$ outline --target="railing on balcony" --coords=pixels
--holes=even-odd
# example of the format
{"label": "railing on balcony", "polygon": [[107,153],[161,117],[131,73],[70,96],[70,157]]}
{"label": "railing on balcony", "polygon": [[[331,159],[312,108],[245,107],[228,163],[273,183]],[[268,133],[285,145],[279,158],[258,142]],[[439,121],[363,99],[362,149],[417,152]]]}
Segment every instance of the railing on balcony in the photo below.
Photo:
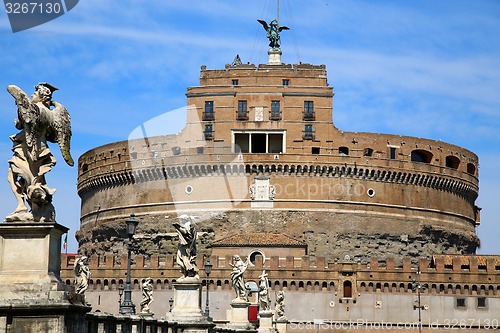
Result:
{"label": "railing on balcony", "polygon": [[213,121],[215,120],[215,116],[213,112],[204,112],[202,115],[202,120],[205,121]]}
{"label": "railing on balcony", "polygon": [[213,140],[214,136],[214,132],[212,131],[205,131],[204,134],[204,139],[207,140]]}
{"label": "railing on balcony", "polygon": [[313,131],[303,131],[303,137],[302,135],[303,140],[315,140],[315,132]]}
{"label": "railing on balcony", "polygon": [[314,121],[315,119],[315,112],[304,112],[303,115],[303,120],[306,121]]}
{"label": "railing on balcony", "polygon": [[278,112],[270,112],[270,120],[276,121],[281,120],[281,112],[277,111]]}
{"label": "railing on balcony", "polygon": [[249,119],[248,112],[244,111],[238,111],[237,114],[237,120],[247,120]]}

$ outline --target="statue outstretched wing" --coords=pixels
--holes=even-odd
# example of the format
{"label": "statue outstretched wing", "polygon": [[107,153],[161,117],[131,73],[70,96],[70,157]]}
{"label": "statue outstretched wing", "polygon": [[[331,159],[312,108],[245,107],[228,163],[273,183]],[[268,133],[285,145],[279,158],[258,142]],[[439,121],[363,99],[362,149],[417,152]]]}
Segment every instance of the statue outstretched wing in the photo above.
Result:
{"label": "statue outstretched wing", "polygon": [[291,29],[286,26],[280,26],[279,28],[279,32],[283,31],[284,30],[289,30]]}
{"label": "statue outstretched wing", "polygon": [[56,143],[57,142],[60,148],[62,156],[68,165],[73,166],[74,162],[72,157],[70,153],[70,141],[72,133],[71,131],[70,118],[69,112],[67,110],[63,105],[52,100],[53,109],[47,112],[51,113],[50,121],[47,128],[47,140],[51,142]]}
{"label": "statue outstretched wing", "polygon": [[261,23],[265,30],[268,31],[269,27],[266,21],[262,20],[256,20],[260,23]]}
{"label": "statue outstretched wing", "polygon": [[20,130],[24,129],[26,141],[32,160],[36,160],[38,155],[37,139],[39,134],[40,122],[40,109],[36,104],[32,102],[28,95],[21,89],[15,85],[9,85],[7,88],[8,92],[14,97],[18,110],[18,117],[15,121],[16,128]]}

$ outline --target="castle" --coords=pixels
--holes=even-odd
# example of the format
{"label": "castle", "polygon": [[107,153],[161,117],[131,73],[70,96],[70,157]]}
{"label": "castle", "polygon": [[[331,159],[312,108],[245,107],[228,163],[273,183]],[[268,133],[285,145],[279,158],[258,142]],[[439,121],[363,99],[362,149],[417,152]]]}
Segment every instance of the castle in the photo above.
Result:
{"label": "castle", "polygon": [[[211,312],[217,321],[223,322],[231,295],[230,264],[234,254],[249,258],[254,266],[248,272],[247,280],[253,282],[265,268],[274,291],[285,290],[290,304],[302,304],[289,310],[288,317],[298,325],[321,319],[321,324],[363,319],[369,322],[423,322],[429,329],[435,322],[442,329],[468,319],[471,329],[483,329],[485,322],[497,329],[500,304],[500,262],[498,256],[475,256],[479,242],[474,229],[480,222],[480,208],[474,204],[478,194],[478,156],[466,149],[441,141],[398,135],[340,131],[333,123],[333,87],[329,86],[325,65],[280,63],[281,51],[270,49],[268,64],[242,64],[239,60],[214,71],[201,66],[199,86],[187,88],[186,126],[178,134],[149,134],[166,125],[168,117],[155,119],[138,127],[129,140],[97,147],[83,154],[78,161],[78,192],[82,201],[80,229],[77,233],[79,252],[91,258],[92,279],[88,297],[95,309],[112,312],[118,300],[117,286],[123,284],[126,264],[125,247],[125,221],[132,212],[141,220],[133,242],[134,253],[133,282],[136,289],[147,276],[153,279],[158,302],[152,305],[153,313],[165,310],[179,272],[173,261],[177,240],[172,224],[181,213],[196,217],[199,239],[198,267],[203,267],[204,258],[209,258],[215,267],[208,281],[212,294]],[[63,256],[62,278],[71,284],[73,255]]]}
{"label": "castle", "polygon": [[[479,242],[474,229],[479,222],[479,209],[474,205],[478,194],[478,156],[464,148],[438,141],[398,135],[344,132],[336,128],[332,122],[333,88],[328,84],[325,66],[304,64],[259,65],[235,64],[220,70],[209,70],[202,66],[199,86],[187,88],[187,126],[178,134],[138,138],[97,147],[79,157],[78,192],[82,201],[81,228],[77,235],[81,251],[90,254],[119,253],[117,243],[123,235],[123,221],[133,212],[139,217],[146,216],[138,231],[142,240],[138,250],[147,255],[173,253],[169,233],[174,232],[169,221],[181,212],[199,217],[199,229],[206,231],[205,244],[239,233],[283,233],[308,245],[308,254],[336,258],[350,257],[366,263],[370,257],[405,256],[430,258],[435,253],[474,254]],[[201,249],[203,254],[210,254],[210,250]]]}

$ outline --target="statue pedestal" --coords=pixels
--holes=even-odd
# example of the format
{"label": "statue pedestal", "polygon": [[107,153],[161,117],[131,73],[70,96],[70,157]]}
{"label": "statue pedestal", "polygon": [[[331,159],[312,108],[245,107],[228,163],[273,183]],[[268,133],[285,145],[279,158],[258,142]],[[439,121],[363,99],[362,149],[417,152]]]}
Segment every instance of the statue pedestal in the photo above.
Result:
{"label": "statue pedestal", "polygon": [[178,321],[192,321],[190,320],[198,321],[204,319],[201,307],[201,283],[199,279],[195,278],[185,278],[181,280],[173,283],[174,291],[174,304],[171,312],[166,314],[171,320]]}
{"label": "statue pedestal", "polygon": [[259,325],[258,332],[266,333],[275,332],[277,332],[276,331],[273,326],[273,312],[272,310],[268,310],[266,311],[259,311]]}
{"label": "statue pedestal", "polygon": [[75,294],[72,286],[65,285],[60,278],[60,266],[61,237],[69,229],[56,223],[44,223],[29,221],[21,222],[6,222],[0,223],[0,332],[5,332],[11,330],[15,332],[39,332],[60,333],[86,331],[85,313],[89,312],[91,308],[82,304],[82,298]]}
{"label": "statue pedestal", "polygon": [[281,49],[275,50],[271,48],[268,51],[269,58],[268,65],[281,65],[282,63],[280,59],[282,53]]}
{"label": "statue pedestal", "polygon": [[249,322],[248,317],[248,309],[250,305],[250,302],[238,299],[235,299],[230,302],[231,310],[230,318],[229,322],[227,326],[232,329],[243,330],[252,330],[254,329],[253,325]]}
{"label": "statue pedestal", "polygon": [[276,325],[276,331],[279,333],[286,333],[287,331],[287,325],[288,321],[285,319],[279,319],[275,321]]}
{"label": "statue pedestal", "polygon": [[172,311],[166,314],[167,320],[175,322],[177,327],[181,329],[182,332],[197,333],[208,333],[215,325],[212,321],[205,317],[201,309],[201,281],[197,278],[189,277],[179,280],[173,284],[174,290],[174,302]]}
{"label": "statue pedestal", "polygon": [[22,222],[5,222],[0,224],[0,300],[22,300],[26,298],[35,298],[50,300],[62,300],[65,292],[70,287],[63,284],[60,278],[60,266],[61,238],[69,229],[56,223]]}

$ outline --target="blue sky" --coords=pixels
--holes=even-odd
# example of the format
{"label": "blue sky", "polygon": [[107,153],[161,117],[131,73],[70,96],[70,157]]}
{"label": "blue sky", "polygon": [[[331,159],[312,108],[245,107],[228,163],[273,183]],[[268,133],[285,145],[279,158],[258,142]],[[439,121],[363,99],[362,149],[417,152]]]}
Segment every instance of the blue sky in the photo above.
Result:
{"label": "blue sky", "polygon": [[[500,180],[500,39],[500,2],[495,0],[462,1],[458,0],[383,1],[283,0],[281,4],[281,23],[292,28],[282,34],[282,62],[327,64],[329,84],[334,86],[334,124],[342,130],[390,133],[435,139],[459,145],[476,153],[480,160],[480,196],[476,204],[482,207],[482,222],[478,230],[482,243],[479,253],[500,254],[498,211]],[[200,66],[205,65],[210,69],[222,68],[239,53],[243,62],[267,63],[267,38],[257,19],[271,20],[276,14],[276,2],[268,0],[245,1],[239,0],[176,1],[130,0],[82,0],[73,10],[53,21],[23,32],[12,33],[5,11],[0,10],[0,87],[16,84],[31,94],[34,84],[46,80],[59,88],[53,98],[63,103],[71,113],[73,130],[72,151],[74,159],[95,146],[126,139],[134,128],[151,118],[186,105],[185,88],[198,84]],[[56,147],[52,146],[59,163],[47,177],[49,185],[58,188],[54,198],[59,223],[70,227],[69,252],[77,250],[74,232],[78,229],[80,202],[76,192],[77,169],[65,165]],[[9,135],[14,133],[15,106],[10,95],[1,87],[0,92],[0,159],[6,162],[0,170],[0,178],[5,179],[0,191],[0,216],[5,216],[15,208],[15,202],[6,179],[7,161],[11,156]]]}

